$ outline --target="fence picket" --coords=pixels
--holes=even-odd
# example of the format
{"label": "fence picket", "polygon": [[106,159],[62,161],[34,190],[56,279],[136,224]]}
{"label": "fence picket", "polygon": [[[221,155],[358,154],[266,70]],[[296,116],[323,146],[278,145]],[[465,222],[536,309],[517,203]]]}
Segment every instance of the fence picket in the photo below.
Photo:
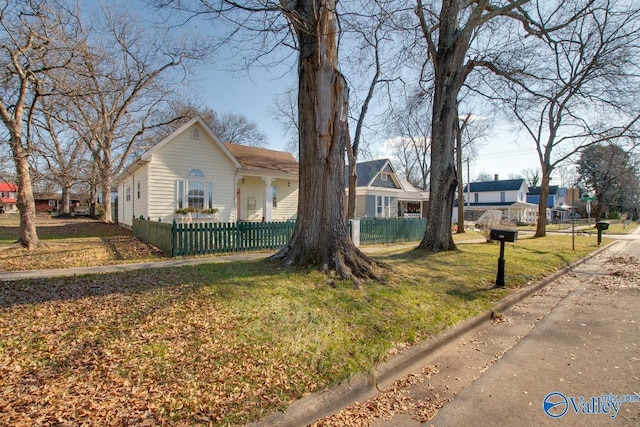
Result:
{"label": "fence picket", "polygon": [[[180,256],[238,252],[255,250],[280,249],[289,242],[295,227],[295,221],[252,223],[246,222],[224,223],[197,223],[185,224],[174,221],[168,224],[133,218],[132,232],[139,238],[157,247],[166,254],[173,257]],[[426,226],[425,218],[397,219],[360,219],[360,240],[363,245],[418,241],[423,237]]]}

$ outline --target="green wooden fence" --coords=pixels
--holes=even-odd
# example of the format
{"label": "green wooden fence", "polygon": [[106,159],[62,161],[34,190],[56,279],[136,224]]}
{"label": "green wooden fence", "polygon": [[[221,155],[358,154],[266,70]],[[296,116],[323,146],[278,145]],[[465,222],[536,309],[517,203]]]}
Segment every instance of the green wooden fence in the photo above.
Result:
{"label": "green wooden fence", "polygon": [[[193,223],[187,224],[165,223],[133,218],[132,233],[142,240],[157,247],[171,257],[182,256],[262,250],[278,250],[288,243],[294,230],[295,222],[248,222],[226,223]],[[425,231],[427,221],[423,218],[416,219],[360,219],[360,241],[362,245],[417,241],[421,240]]]}
{"label": "green wooden fence", "polygon": [[295,226],[295,222],[268,222],[206,223],[164,223],[133,219],[132,231],[134,235],[147,242],[156,246],[166,254],[173,257],[180,256],[239,252],[246,251],[279,249],[286,245],[291,237]]}
{"label": "green wooden fence", "polygon": [[360,219],[360,245],[383,244],[405,242],[420,241],[424,235],[426,227],[426,218],[390,218],[386,219]]}

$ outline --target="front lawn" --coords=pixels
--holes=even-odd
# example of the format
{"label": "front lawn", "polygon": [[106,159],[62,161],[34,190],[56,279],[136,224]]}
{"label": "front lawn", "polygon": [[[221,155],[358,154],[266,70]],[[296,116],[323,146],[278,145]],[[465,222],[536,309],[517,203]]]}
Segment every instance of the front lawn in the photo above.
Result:
{"label": "front lawn", "polygon": [[81,217],[65,218],[57,218],[39,214],[36,221],[38,238],[43,242],[41,246],[30,251],[14,244],[19,236],[19,218],[17,214],[1,214],[0,219],[0,270],[9,271],[92,266],[160,260],[167,259],[159,250],[138,240],[130,231],[113,224],[107,224],[99,221]]}
{"label": "front lawn", "polygon": [[576,236],[576,252],[571,251],[571,236],[552,236],[542,239],[521,238],[516,244],[506,244],[506,289],[494,289],[499,244],[460,243],[458,251],[433,254],[391,247],[378,250],[373,256],[393,266],[385,283],[367,283],[361,291],[346,282],[327,283],[326,276],[307,270],[281,270],[262,261],[225,263],[102,275],[0,283],[0,424],[131,424],[154,425],[239,424],[258,419],[311,392],[324,389],[360,372],[368,372],[389,354],[437,334],[452,325],[491,307],[498,300],[561,266],[596,249],[594,238]]}

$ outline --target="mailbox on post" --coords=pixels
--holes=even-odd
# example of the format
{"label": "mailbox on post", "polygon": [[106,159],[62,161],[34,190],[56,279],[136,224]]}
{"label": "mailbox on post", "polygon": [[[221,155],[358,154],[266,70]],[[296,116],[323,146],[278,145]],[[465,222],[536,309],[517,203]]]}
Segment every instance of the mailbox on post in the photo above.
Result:
{"label": "mailbox on post", "polygon": [[504,276],[505,272],[504,247],[504,242],[517,242],[517,237],[518,231],[508,230],[491,229],[490,232],[490,240],[495,240],[500,241],[500,256],[498,260],[498,268],[496,280],[496,287],[505,287],[505,280]]}
{"label": "mailbox on post", "polygon": [[608,222],[601,221],[596,223],[597,233],[597,244],[599,245],[601,244],[602,236],[602,231],[606,230],[610,227]]}

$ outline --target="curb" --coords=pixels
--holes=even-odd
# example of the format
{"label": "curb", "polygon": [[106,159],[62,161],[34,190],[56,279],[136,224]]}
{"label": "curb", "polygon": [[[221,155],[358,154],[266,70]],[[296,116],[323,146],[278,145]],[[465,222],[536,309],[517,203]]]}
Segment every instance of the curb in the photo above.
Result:
{"label": "curb", "polygon": [[379,365],[371,375],[360,374],[348,381],[326,391],[319,391],[295,401],[283,412],[276,412],[259,422],[248,424],[247,427],[295,427],[309,425],[323,418],[334,414],[356,402],[361,402],[373,397],[381,390],[389,386],[399,378],[417,370],[424,364],[427,357],[431,356],[446,345],[490,320],[493,313],[505,311],[589,260],[618,243],[615,241],[562,268],[519,291],[506,297],[496,304],[493,308],[461,322],[451,327],[444,332],[410,348],[406,351]]}

